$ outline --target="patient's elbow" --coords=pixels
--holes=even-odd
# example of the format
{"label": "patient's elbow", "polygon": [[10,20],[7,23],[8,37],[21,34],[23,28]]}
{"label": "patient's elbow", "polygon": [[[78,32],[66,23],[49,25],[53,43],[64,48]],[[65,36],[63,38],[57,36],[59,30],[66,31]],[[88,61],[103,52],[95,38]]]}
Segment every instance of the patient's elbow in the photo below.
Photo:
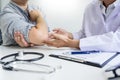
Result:
{"label": "patient's elbow", "polygon": [[47,31],[45,32],[40,31],[36,30],[30,30],[29,35],[30,44],[31,43],[38,45],[43,45],[43,43],[46,42],[44,41],[48,39],[48,32]]}

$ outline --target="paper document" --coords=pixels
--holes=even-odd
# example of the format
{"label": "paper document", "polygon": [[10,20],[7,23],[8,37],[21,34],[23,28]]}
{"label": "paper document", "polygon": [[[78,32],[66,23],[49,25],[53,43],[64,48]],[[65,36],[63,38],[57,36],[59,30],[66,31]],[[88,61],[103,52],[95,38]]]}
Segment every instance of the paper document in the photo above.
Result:
{"label": "paper document", "polygon": [[67,54],[70,52],[63,52],[65,53],[61,53],[57,54],[58,53],[52,54],[49,56],[54,57],[66,60],[77,62],[90,65],[98,67],[102,67],[106,64],[112,59],[117,56],[117,53],[105,52],[97,52],[99,53],[95,52],[97,53],[85,54],[74,54],[76,55],[72,54]]}

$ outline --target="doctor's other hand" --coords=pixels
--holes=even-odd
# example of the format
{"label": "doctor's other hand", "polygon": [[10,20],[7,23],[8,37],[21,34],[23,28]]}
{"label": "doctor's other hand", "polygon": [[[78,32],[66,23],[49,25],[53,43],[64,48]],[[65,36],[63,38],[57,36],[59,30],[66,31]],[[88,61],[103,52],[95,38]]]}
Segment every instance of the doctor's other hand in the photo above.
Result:
{"label": "doctor's other hand", "polygon": [[14,35],[14,39],[19,46],[22,47],[30,47],[34,46],[34,44],[28,43],[27,42],[24,38],[23,34],[22,34],[19,32],[15,32]]}
{"label": "doctor's other hand", "polygon": [[66,36],[71,39],[73,39],[72,33],[69,32],[63,29],[59,28],[55,28],[54,30],[53,28],[53,32],[59,34]]}
{"label": "doctor's other hand", "polygon": [[67,43],[68,41],[66,40],[70,39],[66,36],[59,34],[54,33],[50,33],[49,39],[44,42],[49,46],[59,47],[57,48],[61,47],[67,47]]}

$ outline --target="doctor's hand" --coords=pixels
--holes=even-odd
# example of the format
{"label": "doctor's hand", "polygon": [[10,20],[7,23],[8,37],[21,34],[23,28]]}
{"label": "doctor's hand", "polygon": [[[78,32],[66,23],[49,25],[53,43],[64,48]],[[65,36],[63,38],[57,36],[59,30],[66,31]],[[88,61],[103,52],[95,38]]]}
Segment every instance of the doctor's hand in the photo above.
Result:
{"label": "doctor's hand", "polygon": [[30,47],[35,45],[33,44],[27,43],[27,41],[25,41],[24,36],[19,32],[15,32],[14,35],[14,39],[19,46],[22,47]]}
{"label": "doctor's hand", "polygon": [[[51,34],[52,38],[50,38],[44,42],[49,46],[59,47],[57,48],[61,47],[67,47],[68,45],[68,39],[70,39],[66,36],[60,34],[52,33]],[[54,38],[53,39],[53,37],[54,37]]]}
{"label": "doctor's hand", "polygon": [[73,39],[72,33],[66,31],[66,30],[60,28],[56,28],[52,30],[54,31],[52,32],[59,34],[66,36],[71,39]]}

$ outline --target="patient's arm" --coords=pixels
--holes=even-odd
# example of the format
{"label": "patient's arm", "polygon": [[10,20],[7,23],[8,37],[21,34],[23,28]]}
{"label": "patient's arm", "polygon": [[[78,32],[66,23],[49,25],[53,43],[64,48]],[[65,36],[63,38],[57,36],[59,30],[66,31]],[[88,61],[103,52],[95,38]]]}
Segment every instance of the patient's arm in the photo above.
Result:
{"label": "patient's arm", "polygon": [[30,16],[31,20],[36,22],[36,26],[34,28],[33,26],[31,30],[30,28],[29,35],[29,39],[30,43],[32,43],[38,45],[42,45],[44,42],[48,37],[48,29],[46,24],[44,20],[39,12],[40,11],[34,10],[30,12]]}
{"label": "patient's arm", "polygon": [[27,42],[24,38],[23,34],[19,33],[21,32],[16,32],[14,33],[14,37],[15,41],[19,44],[19,46],[23,47],[27,47],[37,45],[43,45],[45,40],[48,38],[48,29],[44,20],[40,14],[39,11],[35,10],[34,10],[30,12],[30,17],[32,21],[36,22],[36,25],[29,30],[28,38],[29,38],[30,43]]}

